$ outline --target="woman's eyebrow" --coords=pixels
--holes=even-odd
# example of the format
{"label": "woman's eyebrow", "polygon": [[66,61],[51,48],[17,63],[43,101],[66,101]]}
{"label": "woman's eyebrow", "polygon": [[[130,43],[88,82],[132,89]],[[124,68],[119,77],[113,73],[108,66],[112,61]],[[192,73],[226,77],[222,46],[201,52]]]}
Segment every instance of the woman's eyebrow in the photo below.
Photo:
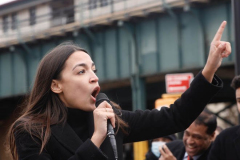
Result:
{"label": "woman's eyebrow", "polygon": [[77,67],[80,66],[86,67],[86,64],[84,63],[79,63],[81,64],[77,64],[73,67],[72,71],[73,70]]}
{"label": "woman's eyebrow", "polygon": [[[72,71],[73,70],[77,67],[80,66],[86,67],[88,66],[84,63],[79,63],[81,64],[77,64],[73,67]],[[92,62],[92,66],[95,66],[94,62],[93,64]]]}

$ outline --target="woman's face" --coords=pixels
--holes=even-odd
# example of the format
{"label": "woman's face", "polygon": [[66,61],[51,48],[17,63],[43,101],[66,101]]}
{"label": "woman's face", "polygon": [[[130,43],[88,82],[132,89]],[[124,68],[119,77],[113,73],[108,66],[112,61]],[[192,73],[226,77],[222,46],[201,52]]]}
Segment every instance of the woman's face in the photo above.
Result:
{"label": "woman's face", "polygon": [[86,53],[82,51],[76,51],[69,57],[65,63],[65,68],[62,70],[61,75],[61,79],[59,80],[52,80],[56,82],[55,87],[58,87],[59,91],[59,94],[58,92],[60,98],[64,103],[67,107],[72,108],[78,109],[86,111],[93,111],[96,107],[95,108],[96,97],[100,90],[100,88],[98,82],[98,78],[95,73],[96,69],[94,64],[90,56]]}

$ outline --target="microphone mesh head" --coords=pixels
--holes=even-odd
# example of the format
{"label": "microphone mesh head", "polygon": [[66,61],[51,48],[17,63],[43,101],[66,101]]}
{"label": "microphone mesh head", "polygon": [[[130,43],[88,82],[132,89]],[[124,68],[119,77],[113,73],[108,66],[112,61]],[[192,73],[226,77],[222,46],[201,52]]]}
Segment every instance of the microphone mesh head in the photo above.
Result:
{"label": "microphone mesh head", "polygon": [[99,93],[96,98],[96,107],[98,107],[100,103],[103,103],[101,102],[105,101],[109,102],[109,100],[107,96],[105,96],[107,95],[103,93]]}
{"label": "microphone mesh head", "polygon": [[123,115],[122,114],[120,110],[121,109],[116,109],[111,103],[106,94],[102,93],[99,93],[96,98],[96,102],[95,106],[98,107],[100,103],[104,102],[102,101],[107,101],[112,107],[115,113],[119,116]]}

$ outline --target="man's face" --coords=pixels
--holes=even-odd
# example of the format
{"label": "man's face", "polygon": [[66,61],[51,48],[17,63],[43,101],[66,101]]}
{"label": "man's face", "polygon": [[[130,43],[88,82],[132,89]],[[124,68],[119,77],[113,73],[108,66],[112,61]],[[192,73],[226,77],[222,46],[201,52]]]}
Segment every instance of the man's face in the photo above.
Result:
{"label": "man's face", "polygon": [[185,147],[185,149],[189,156],[194,156],[202,154],[205,150],[207,150],[211,143],[213,139],[214,135],[215,134],[210,135],[206,133],[207,129],[208,128],[204,125],[199,125],[194,122],[185,130],[183,138],[183,140]]}
{"label": "man's face", "polygon": [[239,113],[240,111],[240,88],[236,89],[236,100]]}

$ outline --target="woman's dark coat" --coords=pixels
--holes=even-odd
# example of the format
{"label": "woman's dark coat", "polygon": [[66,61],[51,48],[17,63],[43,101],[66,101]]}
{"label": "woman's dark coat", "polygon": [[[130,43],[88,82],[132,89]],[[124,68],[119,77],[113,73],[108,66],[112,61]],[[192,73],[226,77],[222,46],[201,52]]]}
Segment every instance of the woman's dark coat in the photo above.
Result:
{"label": "woman's dark coat", "polygon": [[[157,138],[185,130],[195,119],[199,115],[210,100],[222,87],[222,81],[215,75],[212,84],[207,81],[201,73],[195,77],[190,87],[186,92],[182,94],[181,98],[176,101],[170,108],[164,107],[159,111],[155,109],[151,110],[146,110],[128,111],[122,110],[122,119],[129,124],[128,135],[123,134],[121,130],[117,133],[116,137],[119,160],[123,160],[122,151],[122,144]],[[108,138],[106,138],[100,148],[97,148],[91,141],[92,134],[94,130],[93,120],[93,116],[89,116],[89,119],[85,121],[87,122],[89,127],[89,139],[83,142],[70,126],[67,122],[63,127],[60,125],[55,125],[51,126],[51,136],[49,141],[43,152],[39,156],[40,146],[37,142],[33,140],[29,134],[23,133],[16,136],[16,144],[19,157],[19,160],[108,160],[115,160],[112,149]]]}

